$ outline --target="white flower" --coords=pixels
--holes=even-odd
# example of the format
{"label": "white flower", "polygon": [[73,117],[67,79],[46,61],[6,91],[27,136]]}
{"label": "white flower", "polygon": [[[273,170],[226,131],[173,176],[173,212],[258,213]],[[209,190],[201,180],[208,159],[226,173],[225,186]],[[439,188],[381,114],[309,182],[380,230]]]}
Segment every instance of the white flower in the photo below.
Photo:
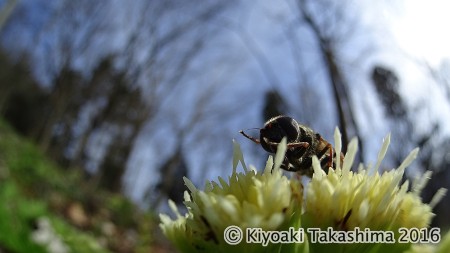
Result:
{"label": "white flower", "polygon": [[[438,191],[430,204],[423,203],[419,194],[430,176],[430,172],[425,173],[421,180],[414,182],[410,191],[408,181],[401,184],[405,169],[417,157],[418,149],[413,150],[398,168],[379,174],[378,169],[387,151],[390,139],[389,134],[385,139],[375,166],[371,168],[360,165],[357,172],[351,171],[357,150],[357,140],[353,139],[350,143],[342,165],[337,161],[336,168],[330,168],[328,174],[322,170],[318,158],[313,156],[313,177],[305,189],[305,196],[303,196],[303,187],[296,175],[289,179],[283,175],[280,169],[286,149],[285,139],[279,144],[274,163],[270,156],[264,172],[258,172],[254,169],[247,169],[239,144],[234,143],[233,172],[227,181],[219,177],[217,182],[212,181],[207,183],[204,190],[199,190],[187,178],[185,181],[190,193],[185,192],[185,204],[188,210],[187,214],[181,215],[173,202],[169,203],[176,216],[174,220],[165,214],[161,214],[161,230],[183,252],[228,252],[234,250],[241,252],[380,252],[386,253],[393,252],[415,251],[410,244],[395,243],[391,244],[335,244],[303,243],[294,245],[272,244],[267,247],[256,244],[240,243],[234,246],[229,245],[224,241],[223,232],[230,225],[238,226],[243,232],[247,228],[261,228],[265,230],[286,230],[290,227],[301,228],[305,231],[309,228],[331,228],[342,231],[350,231],[356,228],[380,231],[394,231],[397,238],[399,228],[427,228],[433,216],[432,208],[445,194],[444,188]],[[335,130],[335,153],[341,154],[341,139],[339,131]],[[240,161],[245,171],[239,174],[236,169]]]}
{"label": "white flower", "polygon": [[[233,172],[227,181],[221,178],[216,182],[212,181],[207,183],[203,191],[198,189],[185,177],[185,182],[191,194],[185,193],[185,204],[189,212],[183,216],[179,213],[175,205],[170,201],[171,207],[178,217],[173,221],[166,214],[161,214],[161,227],[165,235],[170,239],[184,252],[200,251],[209,252],[215,251],[226,252],[232,249],[239,250],[238,246],[228,245],[223,238],[224,231],[228,226],[233,225],[240,227],[244,232],[246,228],[261,228],[268,231],[288,229],[292,224],[292,218],[296,212],[300,215],[302,194],[302,187],[298,179],[289,179],[283,175],[279,167],[283,159],[286,147],[284,141],[284,148],[279,148],[274,164],[270,156],[263,174],[253,169],[249,170],[245,164],[238,144],[234,143],[234,165]],[[243,247],[240,251],[250,251],[259,252],[263,249],[261,245],[248,245],[241,243]],[[243,166],[245,171],[241,173],[235,172],[239,160]]]}
{"label": "white flower", "polygon": [[31,239],[35,242],[41,245],[45,245],[49,253],[69,253],[69,248],[67,247],[59,236],[59,235],[54,232],[53,228],[49,219],[45,217],[42,217],[37,220],[38,229],[31,234]]}
{"label": "white flower", "polygon": [[[332,227],[343,230],[348,230],[356,227],[380,230],[395,229],[402,227],[413,228],[423,228],[429,225],[434,214],[430,205],[422,203],[419,192],[426,182],[424,179],[413,186],[413,191],[408,191],[408,181],[400,185],[405,169],[417,157],[418,149],[412,151],[398,168],[379,174],[378,169],[385,154],[390,141],[389,134],[385,139],[375,167],[369,168],[360,167],[358,172],[353,172],[349,169],[353,166],[354,159],[357,149],[357,142],[356,138],[350,142],[342,167],[338,165],[336,169],[330,169],[327,175],[321,168],[317,158],[313,158],[314,176],[306,188],[305,207],[305,216],[311,220],[304,221],[316,227]],[[340,151],[340,133],[336,130],[335,134],[336,152]],[[442,196],[442,189],[437,196]],[[429,177],[428,172],[424,178]]]}

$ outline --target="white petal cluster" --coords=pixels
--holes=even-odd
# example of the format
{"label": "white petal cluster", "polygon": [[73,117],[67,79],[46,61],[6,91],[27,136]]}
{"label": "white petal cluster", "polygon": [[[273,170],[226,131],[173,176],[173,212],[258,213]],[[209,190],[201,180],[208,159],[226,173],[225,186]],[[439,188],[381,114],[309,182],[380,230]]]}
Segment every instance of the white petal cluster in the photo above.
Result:
{"label": "white petal cluster", "polygon": [[38,244],[46,246],[49,253],[69,253],[69,248],[64,243],[58,234],[56,234],[53,228],[49,219],[45,217],[42,217],[37,220],[38,229],[32,233],[31,238],[34,242],[38,243]]}
{"label": "white petal cluster", "polygon": [[[185,177],[185,182],[189,192],[185,192],[185,202],[188,212],[182,216],[173,202],[169,202],[176,216],[174,220],[165,214],[161,214],[161,230],[182,252],[331,252],[402,252],[416,249],[409,244],[383,245],[371,244],[362,246],[357,244],[328,244],[320,245],[307,242],[284,248],[274,244],[267,247],[256,244],[241,243],[231,246],[224,241],[223,234],[227,227],[233,225],[239,227],[243,232],[247,228],[260,228],[266,231],[284,231],[290,227],[313,228],[331,228],[342,231],[349,231],[355,228],[383,231],[396,231],[400,228],[427,228],[433,216],[432,208],[445,194],[444,188],[438,191],[430,204],[423,203],[420,197],[420,193],[430,176],[430,172],[425,173],[421,180],[414,182],[410,190],[408,181],[402,182],[405,169],[413,162],[417,155],[418,149],[413,150],[399,167],[379,174],[378,169],[387,151],[390,140],[389,134],[385,139],[378,156],[378,161],[374,167],[365,167],[361,164],[357,172],[351,170],[357,150],[357,139],[350,142],[342,164],[338,160],[335,168],[330,168],[327,175],[322,169],[317,157],[313,157],[313,177],[304,189],[297,175],[290,179],[283,175],[280,166],[284,158],[286,147],[285,139],[280,144],[274,162],[270,156],[264,172],[257,172],[254,168],[248,169],[245,164],[243,156],[238,144],[234,143],[233,172],[227,180],[219,177],[217,181],[207,182],[204,191],[197,188]],[[336,128],[335,135],[335,153],[341,154],[341,136]],[[236,169],[239,161],[245,171],[237,173]]]}
{"label": "white petal cluster", "polygon": [[[352,172],[350,169],[353,165],[355,155],[357,151],[357,140],[353,139],[350,143],[342,167],[338,165],[327,174],[321,169],[317,158],[313,159],[314,176],[306,188],[305,207],[305,216],[309,219],[306,223],[316,227],[332,227],[343,230],[348,230],[356,227],[376,229],[376,230],[395,229],[402,227],[413,228],[423,228],[429,225],[434,214],[430,205],[422,203],[419,192],[427,181],[421,181],[413,187],[413,191],[408,190],[409,181],[407,181],[400,185],[403,177],[405,168],[415,159],[418,153],[418,148],[412,151],[398,168],[379,174],[378,169],[389,145],[390,137],[386,136],[382,148],[378,156],[378,160],[374,168],[365,168],[361,165],[358,172]],[[340,151],[340,133],[335,131],[336,152]],[[442,196],[443,190],[438,195]]]}
{"label": "white petal cluster", "polygon": [[[170,205],[178,217],[173,221],[165,214],[161,215],[161,227],[164,233],[177,244],[184,248],[190,247],[196,251],[206,251],[214,249],[220,244],[224,250],[228,247],[223,238],[223,232],[228,226],[233,225],[240,227],[244,232],[246,228],[261,228],[267,231],[279,230],[287,227],[295,211],[300,212],[302,196],[302,185],[297,179],[288,179],[279,168],[284,156],[286,143],[283,148],[279,148],[274,162],[269,158],[264,172],[260,173],[253,169],[247,170],[239,146],[235,143],[235,154],[234,171],[227,181],[221,178],[216,182],[212,181],[207,183],[204,190],[199,190],[185,177],[185,181],[190,193],[185,192],[185,202],[188,212],[185,216],[180,215],[175,205]],[[245,171],[241,173],[236,172],[236,165],[239,160],[243,166]],[[192,246],[186,245],[188,240]],[[185,240],[179,238],[190,238]]]}

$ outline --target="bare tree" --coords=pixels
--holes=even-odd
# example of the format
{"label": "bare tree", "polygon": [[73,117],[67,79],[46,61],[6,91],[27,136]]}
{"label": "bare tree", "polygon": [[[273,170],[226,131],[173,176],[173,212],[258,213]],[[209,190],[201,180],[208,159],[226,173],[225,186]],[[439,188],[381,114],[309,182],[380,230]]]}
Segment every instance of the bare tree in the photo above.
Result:
{"label": "bare tree", "polygon": [[[38,65],[46,70],[45,74],[49,75],[51,80],[48,103],[50,108],[47,113],[41,116],[42,121],[37,126],[33,134],[33,136],[44,150],[65,150],[59,147],[69,145],[70,137],[71,127],[77,119],[79,112],[86,101],[83,92],[86,88],[86,74],[76,69],[75,62],[87,57],[95,44],[99,37],[104,36],[110,32],[108,23],[100,18],[105,15],[105,7],[99,2],[93,3],[89,1],[65,1],[54,10],[52,15],[43,26],[41,31],[36,36],[35,40],[39,43],[47,43],[51,45],[46,52],[47,55],[45,63]],[[61,127],[60,135],[56,136],[54,130],[56,125]],[[59,145],[52,144],[56,137]]]}
{"label": "bare tree", "polygon": [[8,0],[0,10],[0,31],[1,31],[8,19],[11,15],[13,11],[16,6],[18,1],[16,0]]}
{"label": "bare tree", "polygon": [[[351,136],[360,136],[358,127],[355,120],[355,115],[351,106],[351,98],[348,89],[349,84],[346,79],[341,63],[339,62],[338,49],[351,35],[355,31],[356,17],[351,16],[345,6],[345,3],[324,0],[318,1],[298,0],[297,4],[299,12],[299,17],[300,25],[304,25],[310,28],[311,33],[315,38],[319,48],[319,53],[323,61],[332,91],[338,117],[338,124],[342,132],[344,150],[346,149],[345,145],[348,143]],[[360,145],[359,159],[363,162],[362,151],[363,148],[360,141]]]}
{"label": "bare tree", "polygon": [[[185,86],[192,70],[192,66],[211,39],[219,34],[220,27],[212,23],[231,3],[224,1],[215,1],[199,5],[195,3],[172,1],[136,1],[133,5],[127,4],[122,8],[113,8],[100,2],[83,1],[64,1],[54,5],[52,15],[42,27],[35,39],[36,43],[48,45],[43,50],[46,61],[37,66],[50,80],[46,90],[48,98],[45,102],[46,111],[40,114],[40,121],[35,124],[31,134],[43,148],[68,167],[74,166],[85,168],[95,161],[98,173],[93,179],[94,185],[100,184],[114,191],[121,190],[121,179],[134,144],[144,125],[157,129],[159,124],[167,125],[171,122],[152,122],[153,118],[176,96],[174,89]],[[116,30],[126,31],[126,36],[121,35],[124,40],[125,47],[114,52],[107,52],[108,44],[103,44],[117,37]],[[128,11],[130,30],[115,26],[113,20],[118,11]],[[100,160],[89,153],[90,145],[98,145],[105,155]],[[99,132],[110,137],[110,143],[94,143]],[[193,113],[194,118],[188,127],[194,129],[199,118],[196,114],[202,114],[207,108],[197,107],[202,113]],[[205,98],[213,96],[214,89],[206,87]]]}

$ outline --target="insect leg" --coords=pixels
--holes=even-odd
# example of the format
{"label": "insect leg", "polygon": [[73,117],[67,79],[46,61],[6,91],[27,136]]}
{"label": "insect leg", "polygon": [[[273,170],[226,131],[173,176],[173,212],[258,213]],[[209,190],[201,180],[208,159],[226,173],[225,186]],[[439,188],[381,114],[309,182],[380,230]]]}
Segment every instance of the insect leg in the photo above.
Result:
{"label": "insect leg", "polygon": [[[307,142],[294,142],[290,143],[287,143],[287,148],[291,148],[298,147],[308,148],[310,144]],[[275,147],[276,148],[279,144],[280,143],[274,142],[267,142],[267,144],[268,144]]]}
{"label": "insect leg", "polygon": [[288,159],[285,157],[282,164],[280,166],[281,169],[289,171],[290,164]]}
{"label": "insect leg", "polygon": [[342,152],[340,154],[340,163],[342,167],[343,164],[344,156]]}
{"label": "insect leg", "polygon": [[327,164],[327,166],[328,168],[332,166],[333,162],[333,148],[331,144],[329,142],[326,147],[329,149],[329,156],[330,158]]}
{"label": "insect leg", "polygon": [[239,133],[240,133],[245,137],[258,144],[260,144],[260,140],[255,138],[248,135],[242,130],[240,130]]}
{"label": "insect leg", "polygon": [[[291,166],[288,159],[286,158],[288,157],[284,157],[284,159],[281,165],[280,164],[280,169],[286,170],[287,171],[291,171],[290,168]],[[273,166],[271,171],[272,173],[273,171]]]}
{"label": "insect leg", "polygon": [[319,143],[320,143],[325,146],[324,147],[320,152],[316,154],[318,158],[321,162],[321,166],[324,170],[325,167],[328,171],[329,166],[330,167],[332,167],[334,159],[333,154],[333,147],[330,143],[326,142],[323,138],[319,136]]}
{"label": "insect leg", "polygon": [[287,146],[289,148],[296,147],[300,147],[307,148],[311,145],[307,142],[294,142],[292,143],[288,143]]}

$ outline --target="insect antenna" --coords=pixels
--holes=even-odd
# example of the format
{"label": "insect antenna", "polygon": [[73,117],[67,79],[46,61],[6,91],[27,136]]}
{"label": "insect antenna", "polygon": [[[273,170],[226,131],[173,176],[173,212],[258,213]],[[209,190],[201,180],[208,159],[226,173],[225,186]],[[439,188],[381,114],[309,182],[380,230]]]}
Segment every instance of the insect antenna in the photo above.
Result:
{"label": "insect antenna", "polygon": [[[258,144],[260,144],[261,143],[259,139],[253,137],[248,135],[242,130],[240,130],[239,133],[240,133],[245,137]],[[248,128],[250,129],[246,129],[246,130],[259,129],[261,128]]]}

